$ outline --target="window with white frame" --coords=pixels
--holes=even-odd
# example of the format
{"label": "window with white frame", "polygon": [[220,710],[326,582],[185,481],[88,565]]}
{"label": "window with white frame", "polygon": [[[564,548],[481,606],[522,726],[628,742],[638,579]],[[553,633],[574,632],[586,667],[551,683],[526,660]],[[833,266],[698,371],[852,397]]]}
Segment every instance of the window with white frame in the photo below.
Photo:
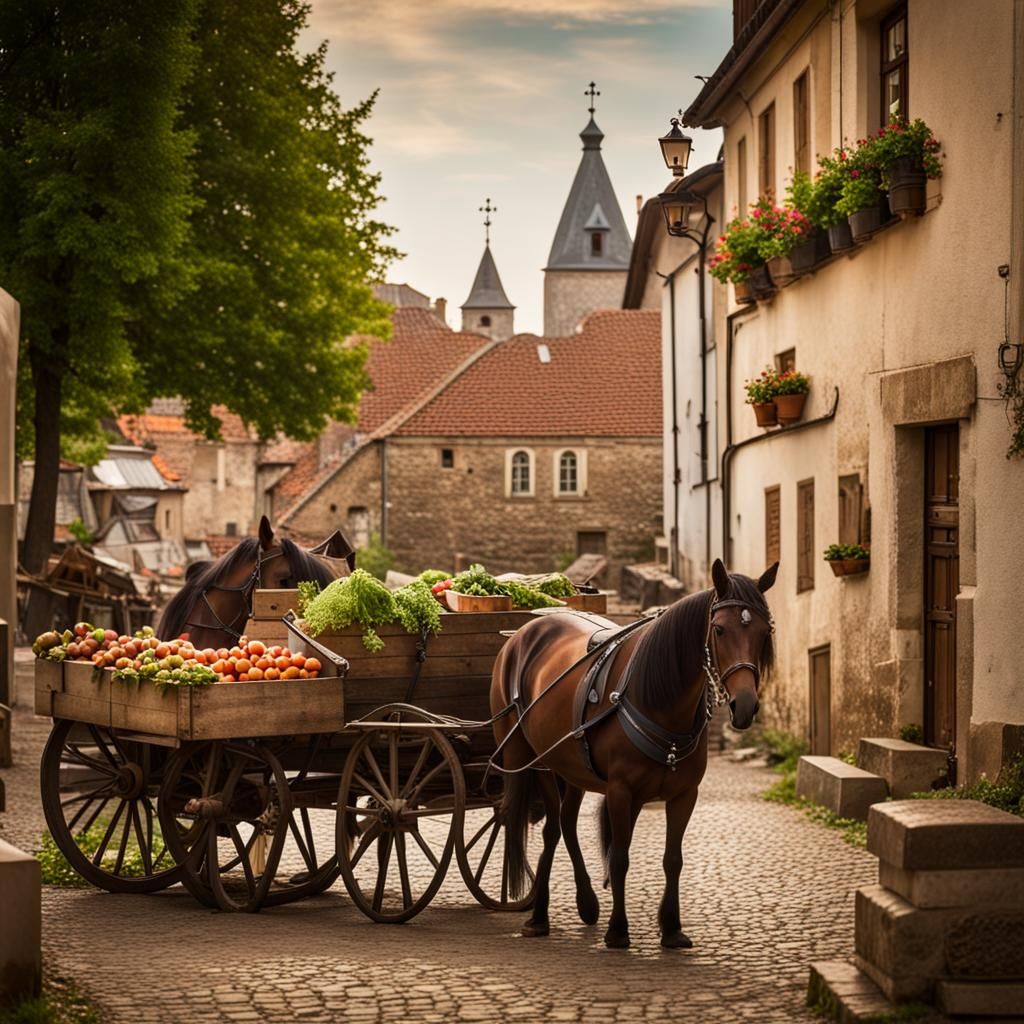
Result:
{"label": "window with white frame", "polygon": [[568,449],[554,452],[552,472],[555,497],[580,497],[586,494],[586,451]]}
{"label": "window with white frame", "polygon": [[506,454],[505,490],[506,496],[517,497],[532,497],[534,493],[535,476],[534,461],[534,453],[529,449],[507,449]]}

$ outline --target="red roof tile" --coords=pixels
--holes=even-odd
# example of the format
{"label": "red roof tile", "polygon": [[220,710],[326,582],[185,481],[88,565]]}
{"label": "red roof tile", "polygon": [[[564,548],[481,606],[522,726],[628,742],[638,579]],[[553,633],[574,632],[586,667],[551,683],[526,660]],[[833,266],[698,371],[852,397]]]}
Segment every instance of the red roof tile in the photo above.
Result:
{"label": "red roof tile", "polygon": [[[564,338],[543,338],[532,335],[518,335],[492,347],[393,432],[402,436],[549,436],[554,435],[661,436],[662,428],[661,333],[659,310],[607,310],[594,312],[584,321],[580,333]],[[541,361],[545,345],[551,360]]]}
{"label": "red roof tile", "polygon": [[360,405],[358,426],[361,433],[372,433],[399,412],[425,397],[475,352],[491,342],[479,334],[452,331],[428,309],[399,307],[393,313],[394,330],[391,342],[371,341],[367,370],[375,388],[363,394]]}

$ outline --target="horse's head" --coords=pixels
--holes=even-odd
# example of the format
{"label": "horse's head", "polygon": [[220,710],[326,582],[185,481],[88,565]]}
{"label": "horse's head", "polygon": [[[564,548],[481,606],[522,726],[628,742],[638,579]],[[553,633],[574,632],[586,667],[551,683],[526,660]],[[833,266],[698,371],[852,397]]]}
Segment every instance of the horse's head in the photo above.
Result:
{"label": "horse's head", "polygon": [[293,589],[301,580],[313,580],[323,585],[340,576],[346,575],[354,569],[355,553],[344,534],[336,530],[319,544],[307,550],[299,547],[286,538],[276,540],[274,531],[267,517],[263,516],[260,521],[258,531],[260,554],[259,586],[264,589]]}
{"label": "horse's head", "polygon": [[715,560],[712,570],[715,593],[710,610],[707,644],[711,666],[728,696],[732,725],[742,731],[751,725],[759,708],[758,689],[762,673],[770,667],[773,657],[773,624],[763,594],[774,584],[779,562],[772,565],[756,582],[744,576],[729,574],[721,560]]}

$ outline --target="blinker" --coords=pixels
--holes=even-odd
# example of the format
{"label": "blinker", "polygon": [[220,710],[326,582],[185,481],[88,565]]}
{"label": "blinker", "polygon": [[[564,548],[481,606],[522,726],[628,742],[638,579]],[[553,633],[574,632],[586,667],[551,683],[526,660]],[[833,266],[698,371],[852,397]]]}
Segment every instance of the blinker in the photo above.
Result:
{"label": "blinker", "polygon": [[751,613],[748,609],[744,608],[741,612],[741,623],[745,626],[749,625],[752,621],[752,617]]}

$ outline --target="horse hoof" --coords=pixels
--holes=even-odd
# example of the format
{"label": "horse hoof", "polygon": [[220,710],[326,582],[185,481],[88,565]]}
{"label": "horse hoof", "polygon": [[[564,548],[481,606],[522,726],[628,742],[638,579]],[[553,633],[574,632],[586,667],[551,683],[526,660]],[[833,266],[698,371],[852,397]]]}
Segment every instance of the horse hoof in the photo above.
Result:
{"label": "horse hoof", "polygon": [[687,949],[692,948],[693,943],[689,936],[680,930],[662,935],[661,944],[664,948],[677,949]]}
{"label": "horse hoof", "polygon": [[610,930],[605,935],[605,944],[607,948],[616,949],[626,949],[630,947],[630,941],[628,933],[614,932]]}
{"label": "horse hoof", "polygon": [[547,936],[549,933],[549,922],[536,922],[532,920],[525,923],[521,930],[521,934],[525,937],[534,937]]}
{"label": "horse hoof", "polygon": [[589,892],[581,893],[577,895],[577,906],[579,915],[583,923],[587,925],[593,925],[598,922],[600,914],[600,908],[598,900],[594,892],[591,889]]}

